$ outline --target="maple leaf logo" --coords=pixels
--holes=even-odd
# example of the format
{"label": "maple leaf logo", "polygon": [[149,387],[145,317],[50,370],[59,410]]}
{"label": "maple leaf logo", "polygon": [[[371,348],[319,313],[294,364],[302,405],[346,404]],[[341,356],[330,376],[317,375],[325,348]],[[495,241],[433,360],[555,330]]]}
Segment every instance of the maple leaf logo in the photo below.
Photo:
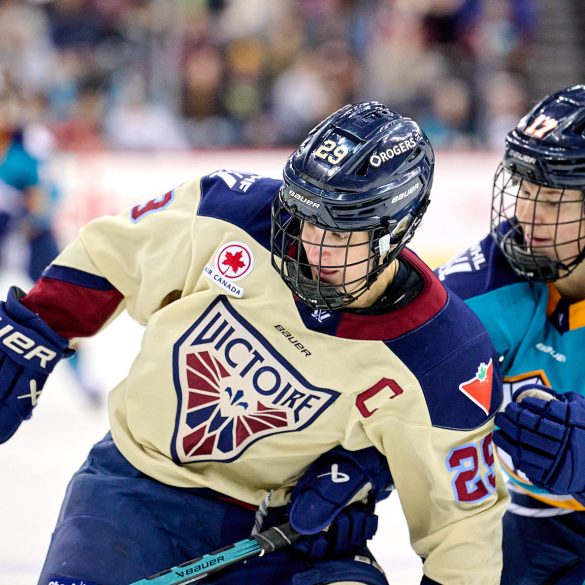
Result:
{"label": "maple leaf logo", "polygon": [[245,267],[245,264],[242,260],[242,252],[240,251],[233,253],[227,251],[225,257],[221,264],[226,266],[233,271],[236,275],[238,271]]}
{"label": "maple leaf logo", "polygon": [[486,379],[488,371],[488,367],[486,363],[481,363],[477,370],[476,377],[480,382],[484,382]]}
{"label": "maple leaf logo", "polygon": [[239,280],[247,275],[251,270],[254,263],[252,251],[247,245],[241,242],[229,242],[220,249],[216,257],[216,269],[220,272],[222,276],[233,281]]}
{"label": "maple leaf logo", "polygon": [[491,358],[488,363],[481,362],[474,377],[459,385],[459,390],[462,392],[473,402],[487,414],[489,414],[491,402],[492,391],[493,363]]}

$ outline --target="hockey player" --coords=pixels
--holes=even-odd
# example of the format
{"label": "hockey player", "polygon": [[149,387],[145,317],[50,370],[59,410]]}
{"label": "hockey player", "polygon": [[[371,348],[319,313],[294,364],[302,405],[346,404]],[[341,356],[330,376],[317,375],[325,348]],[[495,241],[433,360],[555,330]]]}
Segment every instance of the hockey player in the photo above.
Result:
{"label": "hockey player", "polygon": [[[43,129],[23,125],[19,118],[20,101],[15,91],[10,89],[7,81],[0,75],[0,267],[4,268],[7,263],[12,270],[22,264],[22,278],[31,283],[41,277],[43,271],[59,253],[53,226],[54,209],[58,195],[58,188],[50,177],[46,167],[49,151],[43,143],[49,143]],[[89,383],[78,351],[69,362],[77,387],[93,406],[103,405],[102,393],[93,383]],[[16,260],[9,256],[18,251]]]}
{"label": "hockey player", "polygon": [[581,584],[585,581],[585,368],[583,357],[585,330],[585,85],[567,88],[545,98],[532,109],[507,136],[503,161],[494,176],[490,236],[438,270],[440,278],[465,300],[485,324],[501,358],[507,409],[496,417],[498,454],[509,479],[512,501],[504,519],[504,585]]}
{"label": "hockey player", "polygon": [[[287,520],[301,533],[315,535],[309,546],[289,547],[217,573],[210,583],[385,585],[387,579],[367,548],[352,549],[352,541],[373,530],[352,526],[351,506],[335,517],[346,503],[361,502],[368,489],[384,494],[391,475],[408,522],[413,547],[424,561],[422,584],[497,585],[501,569],[501,519],[508,500],[505,487],[494,471],[492,447],[493,418],[503,399],[495,351],[484,328],[469,308],[445,289],[427,266],[406,248],[429,203],[434,164],[432,148],[418,125],[374,101],[343,107],[317,126],[286,163],[283,181],[227,170],[216,171],[116,216],[93,220],[55,261],[27,295],[13,288],[0,309],[0,440],[5,441],[32,412],[49,371],[69,351],[70,339],[92,335],[123,309],[146,327],[142,345],[127,377],[110,393],[111,433],[93,447],[87,460],[70,482],[38,585],[117,585],[129,583]],[[311,545],[332,531],[333,547]]]}
{"label": "hockey player", "polygon": [[42,162],[31,150],[25,139],[25,133],[18,123],[18,114],[19,104],[15,94],[6,87],[7,83],[0,74],[0,246],[4,246],[5,240],[11,231],[18,232],[22,235],[29,253],[26,259],[26,273],[33,280],[39,277],[42,271],[58,253],[57,244],[49,220],[50,206],[49,195],[42,177]]}

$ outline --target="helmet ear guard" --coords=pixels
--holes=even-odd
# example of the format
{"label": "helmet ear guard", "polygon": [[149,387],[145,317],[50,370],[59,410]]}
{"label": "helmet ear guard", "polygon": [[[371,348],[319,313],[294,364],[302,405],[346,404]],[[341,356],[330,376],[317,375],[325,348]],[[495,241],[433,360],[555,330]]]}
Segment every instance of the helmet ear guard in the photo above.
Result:
{"label": "helmet ear guard", "polygon": [[[434,155],[429,141],[416,123],[389,110],[376,101],[344,106],[316,127],[287,161],[284,170],[284,183],[273,204],[271,248],[273,265],[289,288],[301,299],[316,308],[338,309],[352,302],[369,289],[380,274],[396,257],[413,235],[428,205],[434,169]],[[318,276],[325,265],[311,266],[302,256],[304,245],[301,236],[303,224],[309,224],[327,232],[349,233],[364,232],[368,234],[370,254],[364,261],[368,265],[362,277],[356,280],[347,280],[349,266],[334,267],[343,272],[343,281],[334,285],[320,281]],[[351,244],[345,250],[346,265]]]}
{"label": "helmet ear guard", "polygon": [[[546,97],[531,110],[506,137],[504,159],[495,173],[492,194],[491,232],[492,236],[515,271],[528,280],[552,282],[571,273],[585,257],[585,85],[576,85],[562,90]],[[524,181],[539,189],[531,204],[535,206],[540,203],[542,190],[554,190],[559,196],[556,223],[542,224],[533,211],[532,222],[520,221],[517,216],[518,203],[530,199],[520,191]],[[540,226],[554,227],[554,245],[541,246],[527,242],[525,230],[534,233]],[[581,215],[571,220],[561,219],[561,209],[578,202],[581,207]],[[568,249],[567,244],[574,244],[575,251],[559,253],[560,245]],[[571,230],[575,235],[561,236],[560,231],[566,234]]]}

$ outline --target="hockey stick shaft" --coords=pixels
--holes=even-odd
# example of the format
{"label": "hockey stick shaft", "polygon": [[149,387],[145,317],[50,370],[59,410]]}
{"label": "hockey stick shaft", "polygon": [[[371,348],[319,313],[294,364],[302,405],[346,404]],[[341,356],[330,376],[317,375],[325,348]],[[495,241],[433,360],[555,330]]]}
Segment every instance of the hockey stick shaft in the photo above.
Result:
{"label": "hockey stick shaft", "polygon": [[244,540],[239,541],[220,549],[196,558],[141,580],[132,583],[129,585],[185,585],[196,582],[237,562],[256,556],[261,556],[265,553],[279,549],[295,542],[301,536],[287,523],[269,529]]}

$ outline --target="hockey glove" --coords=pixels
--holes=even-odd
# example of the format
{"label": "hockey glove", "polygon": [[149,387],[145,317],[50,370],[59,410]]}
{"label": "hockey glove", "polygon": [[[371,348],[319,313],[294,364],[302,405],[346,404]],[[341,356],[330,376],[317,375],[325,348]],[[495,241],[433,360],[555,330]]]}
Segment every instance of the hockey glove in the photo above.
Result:
{"label": "hockey glove", "polygon": [[[377,529],[378,519],[374,512],[375,502],[383,499],[390,494],[392,487],[392,480],[386,459],[374,447],[353,452],[338,447],[323,455],[312,464],[298,481],[291,494],[291,501],[289,505],[289,520],[293,528],[307,537],[300,540],[296,547],[314,557],[322,557],[330,554],[341,553],[361,548],[373,537]],[[361,492],[368,501],[347,504]]]}
{"label": "hockey glove", "polygon": [[514,402],[510,403],[504,411],[496,415],[495,422],[499,428],[494,435],[494,442],[508,454],[517,468],[524,472],[533,484],[556,494],[571,494],[581,501],[585,501],[585,397],[572,393],[559,394],[543,386],[533,385],[522,388],[513,394]]}
{"label": "hockey glove", "polygon": [[47,378],[59,360],[74,353],[68,346],[68,341],[59,336],[37,315],[21,304],[19,300],[24,294],[22,290],[12,286],[5,302],[0,302],[0,443],[7,441],[15,432],[23,420],[30,418]]}

